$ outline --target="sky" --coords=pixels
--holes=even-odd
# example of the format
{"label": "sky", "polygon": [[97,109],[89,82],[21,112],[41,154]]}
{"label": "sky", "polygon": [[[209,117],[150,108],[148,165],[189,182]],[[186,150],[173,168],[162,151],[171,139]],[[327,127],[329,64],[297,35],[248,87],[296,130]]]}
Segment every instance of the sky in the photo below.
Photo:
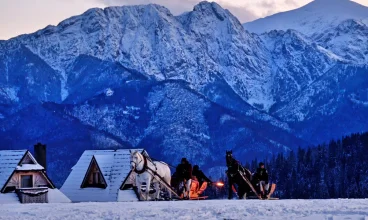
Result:
{"label": "sky", "polygon": [[[175,15],[181,14],[186,11],[191,11],[194,5],[198,4],[202,0],[0,0],[0,39],[4,40],[26,33],[32,33],[49,25],[56,25],[63,20],[72,16],[81,14],[89,8],[98,7],[102,8],[110,6],[131,5],[155,3],[165,6]],[[303,6],[313,0],[213,0],[223,7],[230,10],[242,23],[247,22],[279,12],[291,10]],[[368,0],[353,0],[359,3],[368,6]]]}

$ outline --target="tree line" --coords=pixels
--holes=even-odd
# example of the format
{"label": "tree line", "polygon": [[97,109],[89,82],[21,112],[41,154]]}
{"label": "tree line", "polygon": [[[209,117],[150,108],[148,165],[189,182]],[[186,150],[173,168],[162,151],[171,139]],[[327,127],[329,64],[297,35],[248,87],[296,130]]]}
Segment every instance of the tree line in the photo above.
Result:
{"label": "tree line", "polygon": [[[264,162],[268,170],[270,182],[278,184],[273,197],[277,197],[281,199],[317,199],[340,198],[368,198],[368,132],[365,133],[357,133],[343,137],[338,140],[333,140],[328,143],[304,148],[299,147],[297,151],[291,151],[286,154],[280,153],[275,155],[271,158],[261,161],[256,159],[243,165],[254,173],[260,162]],[[225,182],[225,187],[221,189],[210,189],[208,193],[214,198],[227,198],[227,189],[228,187],[226,175],[221,178]]]}
{"label": "tree line", "polygon": [[[265,161],[271,181],[277,184],[277,189],[274,195],[284,199],[316,199],[339,198],[368,198],[368,132],[364,133],[358,133],[346,136],[339,140],[332,140],[327,144],[323,144],[306,148],[298,148],[297,152],[292,151],[285,155],[280,153]],[[254,160],[244,166],[254,171],[258,165],[259,160]]]}

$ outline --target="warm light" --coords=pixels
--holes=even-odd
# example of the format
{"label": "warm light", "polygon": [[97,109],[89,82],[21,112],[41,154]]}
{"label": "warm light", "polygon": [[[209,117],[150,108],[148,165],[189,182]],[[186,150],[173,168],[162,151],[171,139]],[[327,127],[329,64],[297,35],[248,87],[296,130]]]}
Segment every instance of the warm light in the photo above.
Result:
{"label": "warm light", "polygon": [[216,185],[216,186],[221,187],[225,186],[223,185],[225,184],[221,182],[217,182]]}

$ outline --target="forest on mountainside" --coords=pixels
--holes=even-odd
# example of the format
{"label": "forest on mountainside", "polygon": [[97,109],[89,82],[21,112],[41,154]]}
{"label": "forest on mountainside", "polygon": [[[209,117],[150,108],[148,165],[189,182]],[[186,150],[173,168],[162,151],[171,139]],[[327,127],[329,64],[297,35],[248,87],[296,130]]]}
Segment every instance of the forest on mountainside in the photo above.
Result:
{"label": "forest on mountainside", "polygon": [[[333,140],[328,143],[306,148],[300,148],[296,151],[290,151],[287,155],[280,153],[265,161],[260,161],[256,159],[250,162],[246,162],[243,166],[254,172],[258,166],[259,162],[265,162],[270,178],[270,183],[276,183],[277,187],[273,196],[282,199],[318,199],[341,198],[368,198],[368,192],[368,132],[364,133],[357,133],[346,136],[338,140]],[[224,189],[208,192],[219,198],[226,198],[228,186],[226,177],[222,178],[226,184]]]}

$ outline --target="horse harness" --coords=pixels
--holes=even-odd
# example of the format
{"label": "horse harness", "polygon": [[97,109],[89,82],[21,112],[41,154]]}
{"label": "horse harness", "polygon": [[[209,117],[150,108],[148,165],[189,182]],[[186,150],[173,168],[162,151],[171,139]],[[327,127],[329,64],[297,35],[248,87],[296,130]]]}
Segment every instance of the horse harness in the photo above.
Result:
{"label": "horse harness", "polygon": [[[156,170],[155,171],[153,170],[149,167],[148,166],[147,158],[146,156],[142,154],[143,159],[144,163],[142,170],[137,170],[137,163],[136,164],[134,171],[136,173],[139,175],[142,174],[148,170],[150,170],[155,175],[157,175],[157,168],[156,164],[152,161],[150,159],[150,162],[154,165]],[[138,164],[142,161],[142,160],[138,162]],[[133,162],[132,160],[131,162]]]}
{"label": "horse harness", "polygon": [[[165,187],[169,190],[175,195],[179,198],[180,196],[171,188],[170,184],[165,181],[158,173],[157,171],[157,167],[155,163],[148,157],[142,154],[144,162],[143,169],[141,170],[137,170],[136,168],[137,166],[135,166],[134,172],[138,174],[138,175],[142,174],[147,171],[148,173],[152,175],[152,178],[158,177],[163,184],[167,186]],[[155,170],[151,169],[148,165],[147,159],[148,160],[155,166]],[[138,164],[142,161],[142,160],[138,162]],[[133,162],[132,160],[131,162]],[[137,165],[137,163],[135,164]]]}

